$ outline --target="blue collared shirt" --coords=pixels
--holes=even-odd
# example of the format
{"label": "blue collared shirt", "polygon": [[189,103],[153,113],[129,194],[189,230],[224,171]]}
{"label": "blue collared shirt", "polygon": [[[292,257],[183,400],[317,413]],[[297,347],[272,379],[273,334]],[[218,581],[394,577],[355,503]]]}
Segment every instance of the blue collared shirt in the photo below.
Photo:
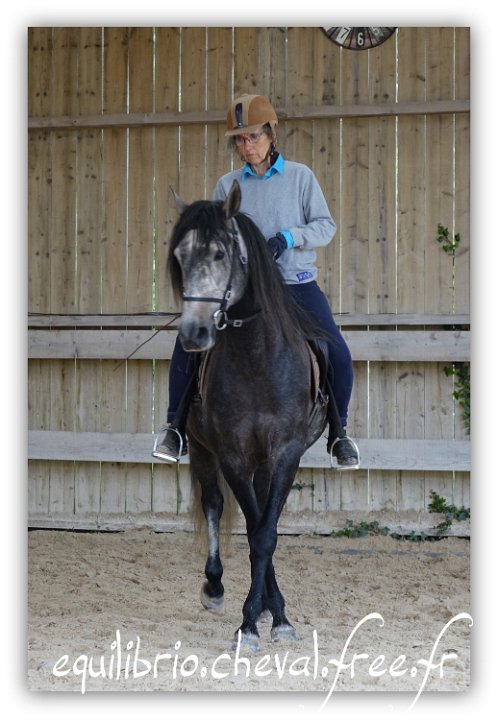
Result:
{"label": "blue collared shirt", "polygon": [[283,175],[284,171],[284,164],[285,162],[283,157],[280,153],[276,160],[271,167],[267,170],[265,174],[261,177],[254,171],[248,162],[243,169],[242,174],[242,181],[246,180],[248,176],[252,176],[262,180],[268,179],[275,174],[278,173]]}

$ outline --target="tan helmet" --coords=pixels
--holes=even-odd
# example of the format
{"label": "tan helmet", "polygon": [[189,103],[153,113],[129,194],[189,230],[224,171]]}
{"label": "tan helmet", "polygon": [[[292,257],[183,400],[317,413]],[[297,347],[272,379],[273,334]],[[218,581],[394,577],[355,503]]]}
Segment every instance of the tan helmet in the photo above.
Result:
{"label": "tan helmet", "polygon": [[278,119],[274,109],[268,99],[261,95],[242,94],[244,95],[234,99],[227,113],[227,129],[226,136],[233,136],[239,134],[256,131],[263,125],[268,124],[273,128],[277,125]]}

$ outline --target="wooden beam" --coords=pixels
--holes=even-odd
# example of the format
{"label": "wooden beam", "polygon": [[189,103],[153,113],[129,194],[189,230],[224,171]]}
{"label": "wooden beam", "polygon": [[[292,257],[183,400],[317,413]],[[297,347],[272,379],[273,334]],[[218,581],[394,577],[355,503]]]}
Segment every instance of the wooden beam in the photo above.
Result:
{"label": "wooden beam", "polygon": [[289,109],[283,108],[277,111],[278,118],[291,120],[302,119],[319,119],[353,117],[375,117],[409,115],[440,114],[470,112],[470,100],[444,100],[442,101],[410,102],[392,102],[380,104],[372,104],[320,106],[312,106],[294,107]]}
{"label": "wooden beam", "polygon": [[[131,356],[135,359],[170,359],[176,336],[171,332],[166,331],[155,333],[151,330],[127,330],[57,329],[51,330],[31,329],[28,334],[28,357],[35,359],[108,359],[123,360]],[[416,361],[449,362],[466,361],[470,360],[470,331],[437,330],[433,331],[409,330],[394,331],[390,330],[371,331],[359,330],[344,330],[343,334],[354,360],[391,361]]]}
{"label": "wooden beam", "polygon": [[470,326],[470,314],[431,314],[381,313],[363,314],[335,313],[334,316],[337,324],[342,327],[367,326],[383,326],[387,327],[400,326],[412,326],[414,325],[422,327],[429,326],[436,327],[459,326]]}
{"label": "wooden beam", "polygon": [[172,313],[150,312],[152,313],[122,314],[56,314],[28,313],[28,327],[48,329],[55,328],[129,328],[138,327],[161,328],[175,330],[180,313]]}
{"label": "wooden beam", "polygon": [[175,334],[166,331],[155,334],[153,330],[105,330],[79,329],[75,330],[57,329],[48,331],[44,330],[30,330],[28,334],[28,357],[42,359],[108,359],[123,360],[131,356],[135,359],[170,359],[175,341]]}
{"label": "wooden beam", "polygon": [[[58,513],[34,513],[29,514],[28,527],[32,529],[109,531],[114,532],[143,529],[161,533],[185,532],[196,533],[197,527],[188,512],[175,515],[164,513],[121,513],[90,512],[82,514]],[[415,521],[411,512],[398,511],[396,515],[394,526],[389,519],[389,533],[409,537],[414,533],[438,537],[470,537],[470,523],[461,521],[450,525],[445,532],[438,531],[436,524],[445,518],[431,513],[417,513]],[[296,513],[291,517],[282,514],[278,524],[278,535],[294,535],[298,534],[330,536],[332,532],[343,531],[345,522],[345,511],[329,511],[303,515]],[[346,513],[357,522],[363,521],[368,523],[374,521],[384,524],[384,516],[382,511],[357,511]],[[233,521],[232,535],[246,535],[247,530],[243,516],[239,513]],[[336,553],[343,552],[337,548]]]}
{"label": "wooden beam", "polygon": [[[152,463],[151,452],[154,438],[152,434],[139,434],[54,431],[30,431],[28,435],[28,458],[32,460],[44,460],[127,463]],[[384,469],[393,470],[442,471],[470,471],[470,442],[453,440],[375,439],[369,438],[357,440],[360,451],[362,469],[375,470]],[[326,451],[325,440],[321,439],[306,452],[301,461],[301,468],[330,468],[330,460]],[[188,458],[182,458],[181,464],[188,465]]]}
{"label": "wooden beam", "polygon": [[[168,324],[169,329],[176,329],[179,313],[153,312],[139,314],[57,314],[28,313],[28,328],[46,328],[44,329],[70,327],[74,328],[93,327],[119,328],[132,327],[163,327]],[[408,326],[413,325],[422,326],[470,326],[470,314],[432,314],[428,315],[418,314],[397,314],[393,313],[363,314],[335,313],[334,317],[338,325],[342,327],[365,326]]]}
{"label": "wooden beam", "polygon": [[416,361],[439,362],[445,361],[458,362],[470,360],[470,331],[423,331],[415,330],[403,331],[370,331],[346,330],[342,333],[349,347],[354,361]]}
{"label": "wooden beam", "polygon": [[[206,124],[224,123],[226,119],[226,111],[210,111],[170,112],[119,113],[87,115],[73,115],[45,117],[29,117],[28,122],[28,129],[47,129],[141,127],[177,125]],[[282,121],[289,120],[335,119],[341,118],[439,114],[466,113],[470,112],[470,100],[445,100],[443,101],[413,102],[393,102],[381,104],[318,106],[308,106],[277,109],[277,114]]]}

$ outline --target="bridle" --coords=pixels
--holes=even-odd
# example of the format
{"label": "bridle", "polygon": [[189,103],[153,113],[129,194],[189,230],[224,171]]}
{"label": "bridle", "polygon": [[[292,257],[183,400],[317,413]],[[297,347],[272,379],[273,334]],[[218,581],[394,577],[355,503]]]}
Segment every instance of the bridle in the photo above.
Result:
{"label": "bridle", "polygon": [[194,302],[203,302],[220,303],[220,308],[213,313],[213,321],[217,330],[223,330],[229,327],[240,328],[244,324],[255,318],[261,312],[258,310],[247,318],[232,319],[228,318],[228,304],[232,294],[232,287],[237,261],[239,261],[243,268],[245,274],[248,262],[248,258],[243,253],[240,245],[238,232],[234,221],[232,217],[231,222],[231,227],[226,230],[227,234],[233,241],[233,249],[231,261],[230,272],[226,287],[222,298],[194,296],[189,296],[183,295],[183,301]]}

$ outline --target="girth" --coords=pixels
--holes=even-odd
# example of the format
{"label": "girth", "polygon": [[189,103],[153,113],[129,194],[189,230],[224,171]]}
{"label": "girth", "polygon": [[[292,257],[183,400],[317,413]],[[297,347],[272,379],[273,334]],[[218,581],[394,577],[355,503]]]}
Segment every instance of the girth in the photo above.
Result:
{"label": "girth", "polygon": [[[311,399],[315,404],[320,398],[320,402],[326,402],[327,396],[326,390],[327,388],[327,347],[322,345],[319,340],[315,341],[306,341],[310,361],[311,377],[311,384],[310,391]],[[197,373],[198,378],[197,383],[197,394],[202,397],[205,385],[206,374],[211,354],[211,350],[207,350],[199,359],[199,363]]]}

